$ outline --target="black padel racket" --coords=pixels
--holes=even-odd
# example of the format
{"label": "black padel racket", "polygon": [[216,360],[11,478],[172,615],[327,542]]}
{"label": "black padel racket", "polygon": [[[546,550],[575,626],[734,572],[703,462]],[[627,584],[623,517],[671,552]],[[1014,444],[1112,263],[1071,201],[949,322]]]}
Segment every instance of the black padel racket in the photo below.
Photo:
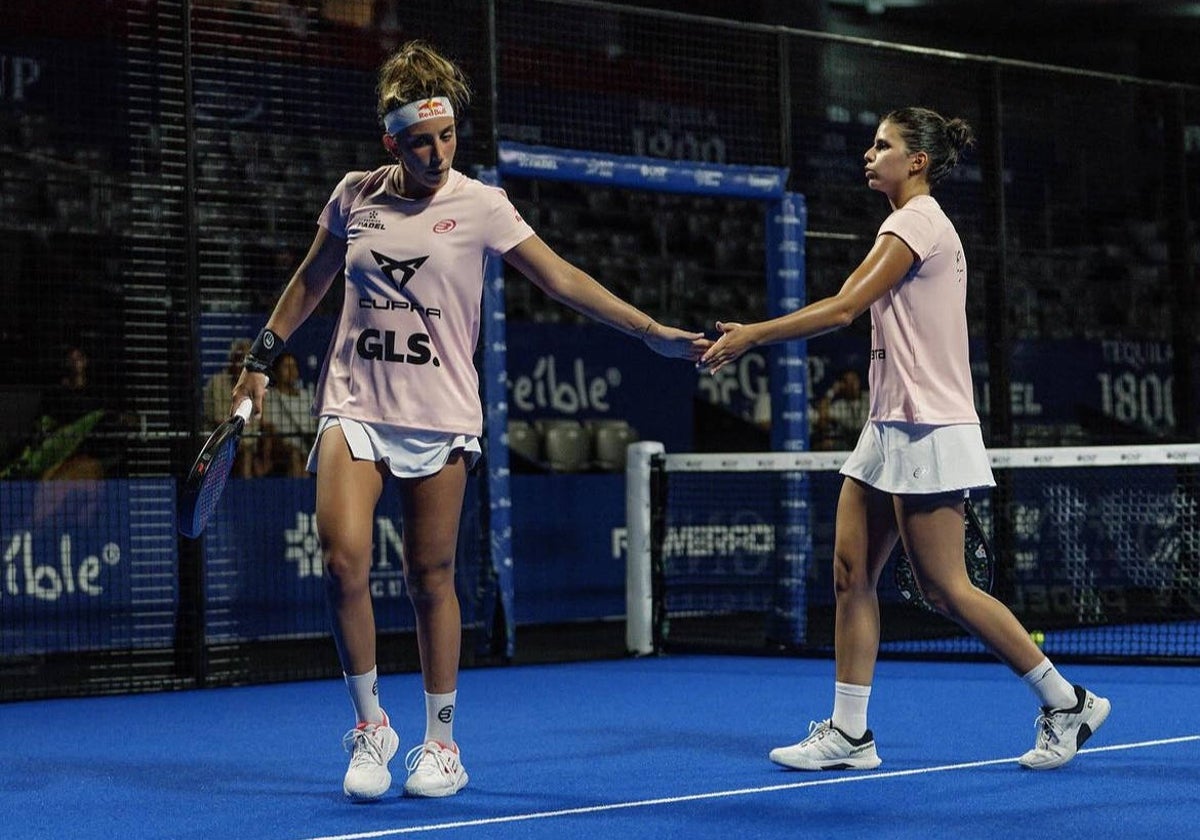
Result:
{"label": "black padel racket", "polygon": [[234,463],[241,435],[252,410],[252,401],[247,397],[238,406],[233,415],[214,430],[200,451],[188,474],[181,491],[178,508],[178,529],[184,536],[194,539],[200,536],[214,512]]}
{"label": "black padel racket", "polygon": [[[983,591],[990,592],[993,585],[995,561],[991,547],[972,504],[968,499],[965,504],[964,526],[965,530],[965,547],[964,558],[968,575],[974,585]],[[895,584],[902,598],[907,602],[930,611],[936,612],[923,596],[917,584],[910,560],[904,550],[902,542],[897,544],[893,567]]]}

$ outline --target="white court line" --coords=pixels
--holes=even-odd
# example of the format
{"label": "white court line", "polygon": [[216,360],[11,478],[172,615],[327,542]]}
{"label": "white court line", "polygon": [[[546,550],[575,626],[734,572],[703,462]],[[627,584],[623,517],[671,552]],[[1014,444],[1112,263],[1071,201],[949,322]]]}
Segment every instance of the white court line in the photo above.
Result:
{"label": "white court line", "polygon": [[[661,805],[673,804],[823,786],[893,778],[975,768],[1017,762],[1017,757],[877,773],[844,775],[801,782],[607,804],[496,817],[412,826],[358,833],[322,836],[305,840],[360,840],[460,828],[482,826]],[[1078,755],[1133,749],[1200,741],[1200,734],[1172,738],[1082,749]]]}

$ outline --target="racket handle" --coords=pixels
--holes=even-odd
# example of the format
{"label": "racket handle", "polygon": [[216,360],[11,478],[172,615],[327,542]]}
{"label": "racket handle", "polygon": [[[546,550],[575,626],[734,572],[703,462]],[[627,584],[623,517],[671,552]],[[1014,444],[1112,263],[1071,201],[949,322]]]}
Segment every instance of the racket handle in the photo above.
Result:
{"label": "racket handle", "polygon": [[253,402],[248,396],[239,403],[234,412],[234,415],[240,417],[244,422],[248,422],[253,408]]}

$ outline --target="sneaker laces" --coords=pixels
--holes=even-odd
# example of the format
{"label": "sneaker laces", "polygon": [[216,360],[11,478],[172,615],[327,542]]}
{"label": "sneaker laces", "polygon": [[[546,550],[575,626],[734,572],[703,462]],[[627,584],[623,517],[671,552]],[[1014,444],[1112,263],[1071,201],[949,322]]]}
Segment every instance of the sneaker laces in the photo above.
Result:
{"label": "sneaker laces", "polygon": [[830,720],[824,720],[822,721],[810,721],[808,732],[808,736],[801,742],[801,745],[806,745],[811,743],[815,743],[821,740],[832,731],[832,725]]}
{"label": "sneaker laces", "polygon": [[369,725],[361,728],[356,727],[348,731],[342,739],[342,744],[345,751],[352,754],[351,765],[359,765],[369,763],[379,765],[385,764],[381,740],[372,736],[379,727],[375,725]]}
{"label": "sneaker laces", "polygon": [[443,752],[452,752],[451,748],[439,746],[435,748],[427,748],[428,741],[413,747],[406,756],[405,762],[406,770],[410,773],[416,772],[422,763],[426,754],[432,756],[436,767],[420,772],[437,774],[436,770],[446,774],[451,774],[451,768]]}
{"label": "sneaker laces", "polygon": [[1056,744],[1060,742],[1063,729],[1055,721],[1056,712],[1041,712],[1034,722],[1038,732],[1036,744],[1037,749],[1047,749],[1052,743]]}

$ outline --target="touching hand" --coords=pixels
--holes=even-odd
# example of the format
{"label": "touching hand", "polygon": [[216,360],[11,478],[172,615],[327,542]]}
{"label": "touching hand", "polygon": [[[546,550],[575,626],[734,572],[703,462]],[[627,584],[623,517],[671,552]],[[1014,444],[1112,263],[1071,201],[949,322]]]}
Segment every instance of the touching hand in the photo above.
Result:
{"label": "touching hand", "polygon": [[699,360],[697,366],[714,374],[723,367],[735,361],[748,350],[755,346],[751,330],[747,325],[735,322],[718,322],[715,327],[722,333],[721,337],[706,350]]}
{"label": "touching hand", "polygon": [[643,341],[653,350],[663,356],[698,361],[704,352],[711,347],[712,342],[699,332],[690,332],[671,327],[667,327],[651,322],[642,336]]}

